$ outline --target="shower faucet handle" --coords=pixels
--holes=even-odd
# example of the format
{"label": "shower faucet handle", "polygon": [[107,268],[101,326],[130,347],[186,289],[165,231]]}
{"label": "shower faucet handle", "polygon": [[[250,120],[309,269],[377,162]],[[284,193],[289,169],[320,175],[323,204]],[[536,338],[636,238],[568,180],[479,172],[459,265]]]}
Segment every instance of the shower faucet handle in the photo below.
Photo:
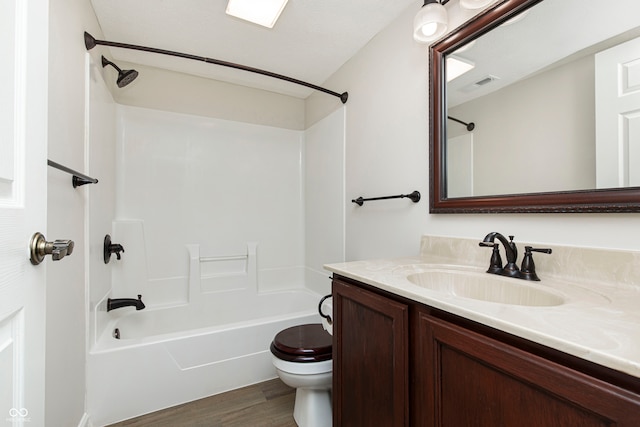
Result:
{"label": "shower faucet handle", "polygon": [[126,252],[121,244],[112,244],[110,235],[106,235],[104,240],[103,251],[103,259],[105,264],[109,263],[111,255],[115,253],[117,260],[121,260],[121,252]]}
{"label": "shower faucet handle", "polygon": [[117,260],[121,260],[121,256],[120,252],[124,252],[124,249],[122,245],[118,244],[113,244],[109,245],[109,252],[111,253],[115,253]]}

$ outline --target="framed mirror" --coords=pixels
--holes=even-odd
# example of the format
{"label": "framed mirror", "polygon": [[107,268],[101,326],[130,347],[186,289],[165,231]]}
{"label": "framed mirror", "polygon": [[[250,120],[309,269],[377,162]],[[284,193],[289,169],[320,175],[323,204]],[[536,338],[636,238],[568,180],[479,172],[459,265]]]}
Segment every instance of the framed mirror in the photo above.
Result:
{"label": "framed mirror", "polygon": [[430,47],[430,213],[542,212],[640,212],[640,3],[636,0],[619,0],[611,4],[593,0],[502,0]]}

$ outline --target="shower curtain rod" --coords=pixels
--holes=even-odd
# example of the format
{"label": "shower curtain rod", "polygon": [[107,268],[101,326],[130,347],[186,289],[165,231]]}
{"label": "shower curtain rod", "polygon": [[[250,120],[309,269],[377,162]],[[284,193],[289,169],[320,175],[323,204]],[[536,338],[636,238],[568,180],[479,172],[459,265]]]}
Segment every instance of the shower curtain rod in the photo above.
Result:
{"label": "shower curtain rod", "polygon": [[451,116],[447,116],[447,118],[451,120],[461,124],[465,126],[468,131],[470,131],[474,130],[475,126],[475,123],[472,122],[468,123],[458,119]]}
{"label": "shower curtain rod", "polygon": [[286,81],[292,83],[300,85],[338,97],[344,105],[347,101],[348,97],[348,92],[338,93],[322,87],[283,75],[259,69],[225,61],[190,54],[155,48],[96,39],[85,31],[84,36],[85,46],[87,50],[91,50],[97,45],[101,45],[129,49],[161,54],[199,61],[213,64],[242,70]]}

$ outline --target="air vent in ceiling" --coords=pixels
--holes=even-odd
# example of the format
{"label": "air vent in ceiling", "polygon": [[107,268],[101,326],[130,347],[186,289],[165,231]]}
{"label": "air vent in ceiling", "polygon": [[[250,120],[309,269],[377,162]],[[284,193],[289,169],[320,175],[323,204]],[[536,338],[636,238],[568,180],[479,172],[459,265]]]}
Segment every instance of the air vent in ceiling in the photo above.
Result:
{"label": "air vent in ceiling", "polygon": [[490,75],[489,75],[474,83],[475,86],[483,86],[493,81],[498,79],[498,77]]}
{"label": "air vent in ceiling", "polygon": [[461,89],[462,92],[470,92],[491,83],[492,82],[500,79],[499,77],[492,75],[488,75],[471,84]]}

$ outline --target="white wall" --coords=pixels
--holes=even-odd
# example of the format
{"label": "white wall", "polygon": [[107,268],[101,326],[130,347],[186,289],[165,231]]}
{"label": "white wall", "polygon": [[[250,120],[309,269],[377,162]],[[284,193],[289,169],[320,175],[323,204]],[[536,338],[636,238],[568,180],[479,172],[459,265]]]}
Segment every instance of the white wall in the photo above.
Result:
{"label": "white wall", "polygon": [[[491,230],[516,235],[516,240],[556,244],[636,250],[640,248],[640,214],[480,214],[474,215],[428,214],[428,48],[415,43],[412,38],[412,21],[417,8],[409,7],[391,26],[377,36],[324,84],[328,87],[344,88],[350,95],[348,103],[349,115],[346,124],[346,198],[392,194],[418,189],[424,197],[416,206],[404,200],[366,204],[362,207],[346,206],[346,250],[348,260],[418,254],[419,238],[422,234],[476,238],[480,239]],[[319,93],[307,99],[307,117],[314,118],[318,116],[315,109],[327,108]],[[446,5],[456,21],[450,27],[455,28],[464,16],[453,1]]]}
{"label": "white wall", "polygon": [[305,166],[304,170],[305,218],[305,263],[306,267],[305,286],[321,294],[329,294],[331,289],[329,273],[321,267],[325,264],[344,261],[344,207],[345,203],[344,184],[344,126],[347,107],[342,107],[306,130],[304,148]]}

